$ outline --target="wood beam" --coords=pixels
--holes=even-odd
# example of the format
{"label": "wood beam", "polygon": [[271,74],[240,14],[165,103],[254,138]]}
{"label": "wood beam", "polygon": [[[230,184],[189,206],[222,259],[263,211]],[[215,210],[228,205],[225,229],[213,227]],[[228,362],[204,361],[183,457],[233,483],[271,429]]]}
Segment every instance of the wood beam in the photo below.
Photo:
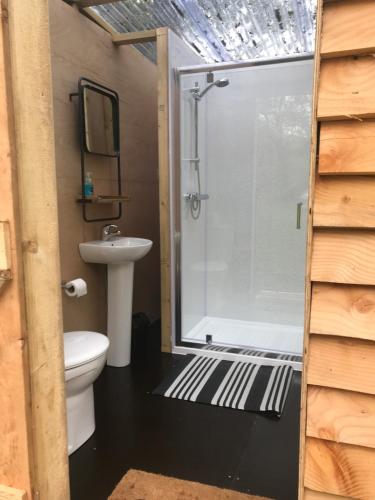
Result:
{"label": "wood beam", "polygon": [[116,33],[116,32],[109,23],[102,18],[102,17],[95,13],[92,9],[88,8],[81,8],[80,11],[84,16],[88,18],[96,24],[112,35]]}
{"label": "wood beam", "polygon": [[24,296],[27,339],[29,358],[29,375],[31,391],[31,420],[32,418],[35,497],[41,499],[66,500],[70,498],[69,492],[66,417],[61,290],[55,161],[55,145],[52,96],[52,89],[49,24],[49,0],[30,0],[23,2],[12,0],[9,4],[9,28],[11,72],[13,96],[19,199],[19,219],[24,277]]}
{"label": "wood beam", "polygon": [[2,12],[0,26],[0,189],[0,214],[3,249],[0,253],[0,274],[6,274],[11,269],[12,280],[0,281],[8,285],[2,287],[0,298],[0,413],[0,434],[1,438],[0,453],[0,500],[15,499],[16,488],[26,492],[30,500],[33,488],[32,440],[27,345],[27,335],[24,302],[22,254],[19,230],[20,223],[18,209],[18,187],[15,154],[15,145],[10,64],[8,18],[6,4],[1,0]]}
{"label": "wood beam", "polygon": [[[311,283],[311,271],[313,232],[313,210],[316,169],[315,167],[316,163],[318,135],[317,113],[319,80],[320,70],[320,57],[315,57],[314,61],[313,84],[311,134],[309,181],[307,232],[306,260],[305,271],[305,281],[304,302],[305,306],[304,323],[304,333],[303,346],[304,359],[301,384],[301,403],[300,420],[299,463],[298,499],[303,500],[304,496],[304,481],[306,437],[305,433],[306,429],[307,401],[307,356],[309,348],[310,318],[312,286]],[[317,13],[315,47],[315,54],[320,54],[320,37],[322,21],[323,0],[318,0],[317,5]]]}
{"label": "wood beam", "polygon": [[161,265],[161,306],[162,328],[162,352],[171,352],[172,344],[171,336],[172,334],[171,260],[170,229],[170,164],[169,109],[169,57],[168,28],[161,28],[157,30],[157,58],[158,80],[158,133],[159,155],[159,183],[160,243]]}
{"label": "wood beam", "polygon": [[116,0],[71,0],[71,3],[75,4],[80,8],[87,8],[87,7],[103,5],[116,2]]}
{"label": "wood beam", "polygon": [[138,32],[120,33],[116,33],[112,35],[112,39],[114,44],[119,46],[121,45],[125,45],[139,43],[152,42],[156,41],[157,34],[156,29],[147,30]]}

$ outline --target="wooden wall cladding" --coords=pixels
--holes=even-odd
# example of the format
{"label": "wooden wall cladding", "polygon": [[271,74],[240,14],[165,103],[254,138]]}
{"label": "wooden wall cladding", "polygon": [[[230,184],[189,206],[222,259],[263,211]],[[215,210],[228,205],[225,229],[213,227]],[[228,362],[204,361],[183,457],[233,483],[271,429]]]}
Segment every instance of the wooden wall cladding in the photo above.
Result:
{"label": "wooden wall cladding", "polygon": [[350,177],[338,176],[323,177],[319,176],[317,180],[315,188],[315,193],[313,213],[313,220],[314,226],[328,227],[369,228],[375,228],[375,177],[366,177],[362,176]]}
{"label": "wooden wall cladding", "polygon": [[24,491],[6,486],[4,485],[0,485],[0,500],[27,500],[27,493]]}
{"label": "wooden wall cladding", "polygon": [[318,120],[328,120],[349,119],[354,117],[367,118],[375,117],[375,94],[374,90],[375,72],[375,58],[372,56],[363,56],[359,57],[352,57],[338,58],[322,61],[321,65],[320,80],[318,96]]}
{"label": "wooden wall cladding", "polygon": [[350,391],[345,391],[329,388],[310,386],[308,389],[308,399],[307,397],[308,412],[306,434],[309,436],[337,442],[375,448],[375,397]]}
{"label": "wooden wall cladding", "polygon": [[374,28],[375,10],[375,2],[372,0],[341,0],[343,1],[327,3],[324,8],[323,17],[323,23],[321,43],[321,56],[324,58],[342,55],[357,54],[367,54],[375,51],[375,32]]}
{"label": "wooden wall cladding", "polygon": [[375,174],[375,120],[357,121],[348,120],[350,121],[325,122],[321,124],[320,131],[319,164],[319,174],[323,175],[328,174],[341,174],[345,175],[358,174]]}
{"label": "wooden wall cladding", "polygon": [[349,284],[375,285],[375,232],[363,230],[323,230],[319,229],[314,232],[311,269],[311,281],[326,282]]}
{"label": "wooden wall cladding", "polygon": [[304,494],[304,500],[352,500],[352,497],[337,495],[333,495],[325,493],[310,490],[306,488]]}
{"label": "wooden wall cladding", "polygon": [[310,335],[309,352],[309,364],[307,378],[308,385],[313,385],[355,391],[362,393],[371,394],[375,395],[375,346],[374,342],[356,339],[350,339],[327,336],[315,335]]}
{"label": "wooden wall cladding", "polygon": [[367,448],[330,442],[313,438],[307,438],[306,447],[305,482],[306,487],[315,490],[338,495],[342,495],[364,500],[373,500],[375,488],[375,450]]}
{"label": "wooden wall cladding", "polygon": [[311,269],[307,289],[311,286],[311,302],[306,321],[310,333],[305,340],[306,361],[304,371],[303,396],[306,400],[302,416],[306,440],[302,440],[301,471],[303,475],[299,498],[306,500],[375,500],[375,174],[375,0],[319,0],[318,23],[322,20],[322,31],[317,31],[317,52],[320,65],[319,74],[315,78],[314,95],[318,102],[314,123],[320,122],[318,138],[312,140],[319,141],[317,162],[311,166],[315,179],[310,195],[313,200]]}
{"label": "wooden wall cladding", "polygon": [[357,286],[317,283],[313,283],[312,296],[310,332],[323,335],[334,335],[342,337],[350,337],[371,340],[375,340],[375,288],[367,286]]}

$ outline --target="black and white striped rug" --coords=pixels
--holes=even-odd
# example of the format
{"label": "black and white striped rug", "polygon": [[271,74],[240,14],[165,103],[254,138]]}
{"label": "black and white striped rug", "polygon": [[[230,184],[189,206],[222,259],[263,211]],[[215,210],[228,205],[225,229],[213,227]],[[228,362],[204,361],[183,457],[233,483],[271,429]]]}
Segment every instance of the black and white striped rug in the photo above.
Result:
{"label": "black and white striped rug", "polygon": [[228,347],[211,344],[206,344],[201,347],[202,350],[207,350],[221,352],[225,352],[245,355],[248,356],[263,357],[271,359],[277,359],[287,361],[302,362],[302,356],[298,355],[279,352],[265,351],[253,348],[242,348]]}
{"label": "black and white striped rug", "polygon": [[153,394],[196,402],[227,407],[246,411],[267,412],[280,417],[283,410],[293,373],[293,368],[289,365],[272,366],[247,362],[231,361],[189,354],[182,357],[170,371],[159,386],[154,390]]}

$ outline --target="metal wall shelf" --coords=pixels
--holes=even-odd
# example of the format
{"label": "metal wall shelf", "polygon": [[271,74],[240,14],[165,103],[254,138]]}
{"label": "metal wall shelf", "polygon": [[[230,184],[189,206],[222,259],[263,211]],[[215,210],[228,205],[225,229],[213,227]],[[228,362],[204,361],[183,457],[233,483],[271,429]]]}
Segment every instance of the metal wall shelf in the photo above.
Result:
{"label": "metal wall shelf", "polygon": [[130,196],[108,195],[92,195],[94,196],[81,197],[83,196],[78,196],[76,200],[79,203],[91,203],[93,204],[108,203],[123,202],[130,201]]}

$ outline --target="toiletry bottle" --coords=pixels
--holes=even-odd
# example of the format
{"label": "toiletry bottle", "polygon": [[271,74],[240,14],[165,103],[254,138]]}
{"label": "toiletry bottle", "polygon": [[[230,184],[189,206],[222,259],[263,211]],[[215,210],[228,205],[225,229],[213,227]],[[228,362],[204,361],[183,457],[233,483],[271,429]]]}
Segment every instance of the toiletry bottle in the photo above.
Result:
{"label": "toiletry bottle", "polygon": [[86,172],[85,176],[84,189],[85,196],[92,196],[94,192],[92,177],[92,173],[90,172]]}

